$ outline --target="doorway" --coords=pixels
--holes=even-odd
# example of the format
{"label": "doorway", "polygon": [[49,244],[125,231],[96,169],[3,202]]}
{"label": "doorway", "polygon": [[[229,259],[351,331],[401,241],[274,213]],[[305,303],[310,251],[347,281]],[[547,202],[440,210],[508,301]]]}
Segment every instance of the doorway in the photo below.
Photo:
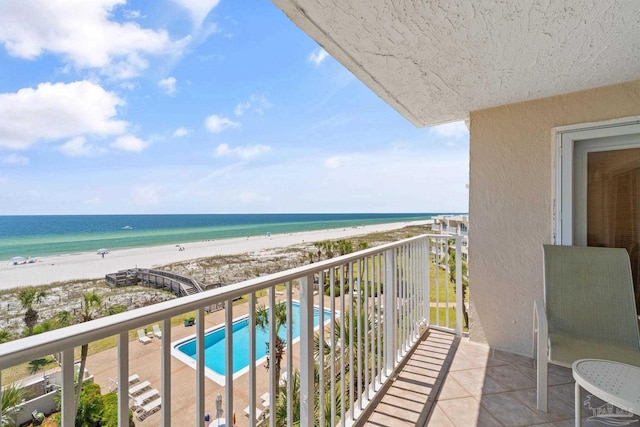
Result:
{"label": "doorway", "polygon": [[557,145],[557,160],[556,203],[559,208],[556,212],[556,244],[578,245],[625,248],[629,253],[632,269],[636,307],[640,310],[640,126],[636,119],[630,122],[573,129],[558,132]]}

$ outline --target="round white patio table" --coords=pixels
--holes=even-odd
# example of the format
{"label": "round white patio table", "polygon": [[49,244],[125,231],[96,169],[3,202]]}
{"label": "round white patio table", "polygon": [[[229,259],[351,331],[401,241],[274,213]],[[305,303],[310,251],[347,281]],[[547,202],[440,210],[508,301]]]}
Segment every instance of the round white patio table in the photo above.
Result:
{"label": "round white patio table", "polygon": [[601,399],[617,407],[633,414],[640,415],[640,367],[612,361],[596,359],[583,359],[573,362],[572,370],[575,381],[575,426],[581,426],[581,408],[582,408],[580,387]]}

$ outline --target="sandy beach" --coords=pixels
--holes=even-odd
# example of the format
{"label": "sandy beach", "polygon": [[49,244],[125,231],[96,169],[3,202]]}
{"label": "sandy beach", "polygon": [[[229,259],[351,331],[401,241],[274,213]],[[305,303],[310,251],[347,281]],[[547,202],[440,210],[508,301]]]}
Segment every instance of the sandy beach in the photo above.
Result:
{"label": "sandy beach", "polygon": [[282,234],[195,242],[182,244],[183,251],[174,245],[168,245],[120,250],[112,251],[103,258],[95,252],[74,254],[39,258],[37,263],[18,265],[7,263],[0,265],[0,289],[8,289],[25,286],[43,285],[57,282],[81,279],[91,279],[102,278],[107,274],[134,267],[149,268],[181,261],[214,256],[256,252],[303,243],[346,238],[369,233],[398,229],[411,225],[422,225],[431,223],[430,219],[425,221],[409,221],[393,223]]}

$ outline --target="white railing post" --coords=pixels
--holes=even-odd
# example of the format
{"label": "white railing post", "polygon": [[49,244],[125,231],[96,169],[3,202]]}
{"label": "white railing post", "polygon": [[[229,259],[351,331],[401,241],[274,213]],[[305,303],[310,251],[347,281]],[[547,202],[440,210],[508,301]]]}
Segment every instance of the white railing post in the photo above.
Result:
{"label": "white railing post", "polygon": [[[225,378],[226,420],[226,425],[229,426],[233,425],[234,412],[233,400],[234,402],[233,395],[233,299],[228,299],[225,304],[225,332],[226,344],[225,353],[226,351]],[[255,363],[253,360],[249,363]]]}
{"label": "white railing post", "polygon": [[162,405],[161,424],[164,427],[170,427],[171,423],[171,341],[171,318],[166,318],[163,320],[162,333],[162,345],[161,368],[162,377],[161,378]]}
{"label": "white railing post", "polygon": [[[249,295],[248,305],[249,321],[248,327],[249,339],[249,402],[252,403],[256,401],[256,337],[255,339],[256,331],[256,295],[252,291]],[[255,405],[250,404],[250,419],[255,419]],[[216,414],[217,419],[218,414]]]}
{"label": "white railing post", "polygon": [[205,337],[204,318],[204,309],[201,308],[196,311],[196,421],[195,425],[199,427],[204,426],[205,402],[205,346],[204,341]]}
{"label": "white railing post", "polygon": [[455,240],[456,244],[456,314],[456,335],[461,336],[462,334],[463,328],[462,324],[463,320],[463,308],[464,300],[463,302],[462,277],[462,266],[461,239],[458,235]]}
{"label": "white railing post", "polygon": [[118,384],[117,388],[118,392],[118,426],[129,426],[129,398],[128,389],[129,355],[128,357],[129,350],[128,331],[118,334],[118,371],[117,378]]}
{"label": "white railing post", "polygon": [[74,398],[74,379],[75,375],[74,364],[74,348],[62,350],[62,403],[61,407],[62,411],[62,415],[61,419],[63,427],[75,425],[76,408]]}
{"label": "white railing post", "polygon": [[396,269],[395,260],[395,249],[385,251],[385,261],[384,300],[384,318],[385,338],[384,342],[385,356],[385,377],[391,376],[395,368],[396,362],[396,344],[397,334],[395,310],[395,294],[396,290],[395,281],[395,273]]}
{"label": "white railing post", "polygon": [[313,315],[314,311],[313,302],[313,297],[314,279],[313,275],[309,275],[300,279],[300,427],[312,427],[314,424],[314,359],[313,355],[314,339],[313,331],[314,327],[313,322]]}
{"label": "white railing post", "polygon": [[424,295],[423,306],[424,313],[423,314],[423,320],[426,326],[430,324],[430,269],[431,267],[430,262],[429,241],[428,237],[422,241],[422,282]]}

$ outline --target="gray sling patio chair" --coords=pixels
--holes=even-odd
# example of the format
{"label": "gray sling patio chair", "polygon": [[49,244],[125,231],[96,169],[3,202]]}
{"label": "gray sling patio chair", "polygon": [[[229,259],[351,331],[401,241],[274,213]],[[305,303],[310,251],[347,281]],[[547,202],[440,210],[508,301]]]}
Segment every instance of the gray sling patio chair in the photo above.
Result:
{"label": "gray sling patio chair", "polygon": [[544,301],[536,301],[534,305],[534,352],[537,362],[537,409],[547,412],[547,384],[548,362],[570,368],[575,360],[587,358],[612,360],[640,366],[640,339],[629,257],[625,249],[588,247],[543,245],[544,257]]}

